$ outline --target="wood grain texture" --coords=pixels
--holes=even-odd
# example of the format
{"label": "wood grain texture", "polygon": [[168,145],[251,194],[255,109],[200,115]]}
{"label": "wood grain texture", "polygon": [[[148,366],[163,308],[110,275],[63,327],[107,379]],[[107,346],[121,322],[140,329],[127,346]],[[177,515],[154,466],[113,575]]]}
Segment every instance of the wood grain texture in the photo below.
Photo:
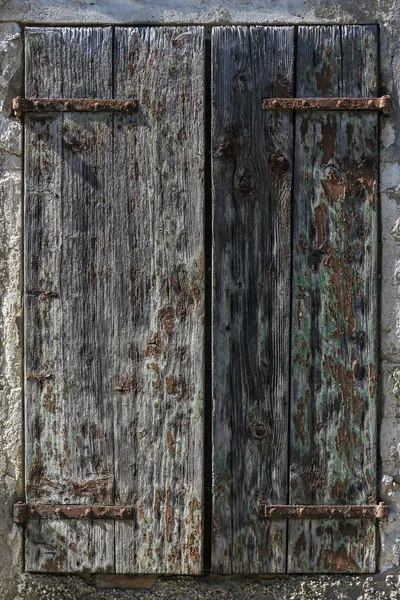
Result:
{"label": "wood grain texture", "polygon": [[101,520],[95,521],[79,521],[67,522],[63,520],[39,520],[33,519],[28,524],[25,537],[27,570],[31,571],[48,573],[101,572],[113,572],[115,563],[114,556],[114,521]]}
{"label": "wood grain texture", "polygon": [[25,31],[25,59],[26,63],[25,92],[25,97],[53,97],[112,98],[112,28],[108,27],[27,27]]}
{"label": "wood grain texture", "polygon": [[200,27],[117,28],[115,35],[115,98],[139,98],[139,115],[115,116],[115,149],[113,226],[116,233],[113,248],[115,271],[113,296],[120,299],[113,310],[114,358],[116,503],[136,505],[136,519],[132,523],[116,522],[116,572],[202,573],[203,402],[204,256],[203,240],[204,180],[204,30]]}
{"label": "wood grain texture", "polygon": [[[376,422],[377,174],[378,164],[377,115],[364,113],[307,112],[296,116],[293,235],[292,362],[290,450],[290,504],[359,504],[376,502]],[[298,37],[297,96],[376,96],[377,35],[376,26],[347,26],[343,27],[300,27]],[[359,521],[347,522],[345,535],[339,525],[303,521],[289,523],[289,572],[375,571],[375,525],[371,522],[361,525]]]}
{"label": "wood grain texture", "polygon": [[[26,179],[26,299],[27,501],[113,504],[135,504],[135,520],[118,525],[114,540],[114,522],[32,521],[28,523],[26,553],[28,570],[58,572],[93,571],[200,573],[202,556],[203,358],[203,295],[204,59],[203,28],[119,29],[116,35],[116,95],[140,97],[142,107],[138,117],[80,114],[27,116]],[[111,30],[107,28],[44,30],[27,29],[27,87],[31,96],[110,97],[112,93]],[[38,67],[54,60],[62,82]]]}
{"label": "wood grain texture", "polygon": [[374,572],[376,545],[376,525],[375,520],[354,519],[350,520],[316,520],[304,519],[295,526],[294,522],[289,522],[289,572],[304,573],[357,573],[364,570]]}
{"label": "wood grain texture", "polygon": [[[110,246],[110,205],[112,197],[112,115],[69,115],[59,116],[26,116],[25,181],[25,329],[26,495],[28,501],[71,503],[114,503],[113,415],[110,368],[110,271],[107,267],[106,251]],[[42,29],[28,28],[26,32],[26,91],[31,96],[69,96],[73,95],[111,97],[112,37],[110,28]],[[61,521],[29,522],[27,527],[26,564],[28,571],[54,571],[110,570],[114,565],[113,522],[73,523]]]}
{"label": "wood grain texture", "polygon": [[256,508],[260,500],[273,504],[287,502],[289,361],[290,305],[290,210],[291,196],[293,127],[291,114],[267,113],[260,108],[263,97],[291,97],[293,93],[294,27],[217,27],[212,32],[212,74],[213,248],[213,540],[212,569],[219,573],[285,572],[286,555],[286,521],[265,522],[257,515]]}

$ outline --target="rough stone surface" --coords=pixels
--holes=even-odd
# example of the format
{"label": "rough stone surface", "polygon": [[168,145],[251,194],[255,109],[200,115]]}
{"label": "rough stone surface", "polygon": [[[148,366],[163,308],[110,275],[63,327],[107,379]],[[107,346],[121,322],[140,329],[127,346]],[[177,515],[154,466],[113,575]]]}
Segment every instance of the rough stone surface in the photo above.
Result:
{"label": "rough stone surface", "polygon": [[381,22],[389,14],[395,10],[396,0],[363,0],[356,2],[344,0],[261,0],[154,0],[150,2],[146,0],[77,0],[1,0],[0,20],[52,24],[94,23],[98,24],[125,23],[153,23],[157,24],[170,23],[201,23],[206,24],[253,23],[330,23],[334,22],[347,23],[360,23]]}
{"label": "rough stone surface", "polygon": [[9,99],[20,92],[22,73],[21,37],[19,27],[13,23],[2,23],[0,27],[0,290],[0,550],[0,597],[6,600],[14,597],[15,584],[21,571],[21,535],[19,529],[11,521],[12,504],[22,493],[22,400],[20,376],[20,355],[19,326],[21,319],[19,280],[21,257],[21,128],[19,123],[7,117],[10,111]]}
{"label": "rough stone surface", "polygon": [[[356,3],[345,0],[196,0],[158,0],[154,2],[138,0],[0,0],[0,91],[0,395],[0,598],[7,600],[72,599],[77,600],[137,598],[156,599],[213,598],[246,600],[252,598],[291,600],[314,600],[334,598],[340,600],[400,599],[400,210],[400,112],[399,103],[400,81],[400,0],[362,0]],[[77,577],[62,577],[22,574],[21,532],[12,522],[10,515],[13,502],[22,496],[22,426],[19,331],[20,321],[20,234],[21,144],[20,125],[10,116],[10,98],[17,94],[22,80],[21,53],[21,36],[18,24],[6,21],[53,24],[70,23],[194,23],[217,24],[240,23],[380,23],[382,93],[390,93],[394,101],[393,114],[382,121],[380,190],[381,194],[381,353],[380,386],[381,390],[380,463],[381,498],[390,505],[389,521],[381,525],[380,573],[372,577],[288,577],[280,579],[162,578],[149,590],[100,590]]]}
{"label": "rough stone surface", "polygon": [[160,577],[151,590],[99,590],[85,583],[78,577],[69,576],[23,575],[17,593],[14,600],[48,600],[52,599],[63,600],[121,600],[135,598],[146,600],[305,600],[400,600],[400,575],[395,573],[371,577],[333,576],[305,577],[293,576],[259,579],[235,577],[201,577],[196,579],[191,577]]}

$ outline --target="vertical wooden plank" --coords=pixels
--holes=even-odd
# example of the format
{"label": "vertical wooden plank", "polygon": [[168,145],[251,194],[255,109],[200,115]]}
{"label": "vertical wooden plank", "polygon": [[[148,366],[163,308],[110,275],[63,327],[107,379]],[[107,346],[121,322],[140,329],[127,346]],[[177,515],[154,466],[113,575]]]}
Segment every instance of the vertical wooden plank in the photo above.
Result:
{"label": "vertical wooden plank", "polygon": [[[112,396],[109,383],[109,354],[110,272],[107,257],[111,233],[109,215],[112,196],[112,116],[84,115],[46,116],[27,117],[26,122],[25,310],[26,432],[26,493],[28,501],[71,503],[114,503]],[[30,96],[91,96],[110,97],[112,92],[112,37],[110,28],[26,28],[26,88]],[[27,528],[26,558],[28,571],[57,571],[108,570],[113,567],[114,527],[113,522],[30,521]],[[49,562],[49,544],[53,549]]]}
{"label": "vertical wooden plank", "polygon": [[63,59],[63,29],[58,27],[50,27],[46,28],[40,27],[26,27],[25,46],[25,95],[30,98],[43,97],[63,97],[63,72],[64,68]]}
{"label": "vertical wooden plank", "polygon": [[46,573],[77,572],[114,572],[114,522],[105,520],[81,521],[74,521],[38,519],[34,519],[29,522],[26,533],[26,556],[27,570]]}
{"label": "vertical wooden plank", "polygon": [[212,105],[213,227],[213,542],[212,569],[219,573],[284,572],[286,563],[286,521],[265,522],[258,517],[256,507],[260,499],[272,503],[287,503],[287,447],[288,425],[290,301],[290,229],[293,135],[292,115],[287,113],[267,113],[261,110],[261,98],[271,96],[293,97],[294,27],[217,27],[212,33]]}
{"label": "vertical wooden plank", "polygon": [[203,368],[204,256],[203,244],[204,174],[204,33],[203,27],[166,27],[162,28],[117,28],[115,34],[115,98],[138,98],[140,107],[138,116],[115,116],[115,150],[113,222],[116,234],[113,247],[115,272],[113,299],[114,357],[116,503],[136,505],[136,517],[131,523],[116,522],[116,572],[201,573],[202,563],[203,396]]}
{"label": "vertical wooden plank", "polygon": [[112,64],[113,60],[112,47],[112,27],[68,27],[63,29],[63,65],[69,75],[63,77],[63,97],[91,98],[111,98],[113,87],[113,73]]}
{"label": "vertical wooden plank", "polygon": [[[293,231],[292,364],[290,451],[290,502],[294,504],[359,504],[376,502],[376,329],[377,179],[378,155],[376,114],[351,112],[305,113],[296,116],[295,139],[295,170]],[[300,27],[298,37],[297,96],[376,96],[377,30],[375,26]],[[375,568],[375,524],[353,520],[345,523],[317,521],[291,521],[289,527],[289,572],[373,572]]]}

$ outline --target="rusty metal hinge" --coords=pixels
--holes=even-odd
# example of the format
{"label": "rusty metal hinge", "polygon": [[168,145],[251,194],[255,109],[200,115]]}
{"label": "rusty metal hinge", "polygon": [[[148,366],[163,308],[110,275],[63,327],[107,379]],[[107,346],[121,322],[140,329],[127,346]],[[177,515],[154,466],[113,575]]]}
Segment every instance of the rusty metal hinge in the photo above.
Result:
{"label": "rusty metal hinge", "polygon": [[373,111],[378,110],[385,114],[390,114],[392,106],[392,100],[388,94],[378,98],[270,98],[262,100],[262,109],[272,111],[312,110],[362,110]]}
{"label": "rusty metal hinge", "polygon": [[[385,520],[388,515],[388,507],[382,502],[377,505],[303,505],[271,505],[261,502],[257,508],[257,512],[260,517],[267,519],[348,519],[360,518]],[[13,519],[15,523],[23,523],[29,519],[79,519],[83,520],[98,519],[133,519],[136,509],[132,506],[78,505],[54,505],[38,503],[28,504],[19,502],[14,505]]]}
{"label": "rusty metal hinge", "polygon": [[15,97],[12,102],[14,114],[19,118],[23,112],[114,112],[133,113],[138,111],[138,100],[78,98],[31,98]]}
{"label": "rusty metal hinge", "polygon": [[360,518],[386,520],[388,515],[388,507],[382,502],[377,505],[281,505],[271,505],[261,502],[257,507],[257,512],[260,517],[268,519],[349,519]]}
{"label": "rusty metal hinge", "polygon": [[98,519],[133,519],[135,511],[133,506],[125,506],[77,505],[54,505],[37,503],[29,504],[19,502],[14,504],[13,519],[15,523],[24,523],[26,520],[38,518],[45,519],[79,519],[83,520]]}

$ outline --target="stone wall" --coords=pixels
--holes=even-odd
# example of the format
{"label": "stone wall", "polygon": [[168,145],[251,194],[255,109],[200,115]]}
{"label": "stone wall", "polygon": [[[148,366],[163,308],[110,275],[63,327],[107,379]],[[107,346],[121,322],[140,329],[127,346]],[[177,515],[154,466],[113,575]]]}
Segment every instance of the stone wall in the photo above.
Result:
{"label": "stone wall", "polygon": [[[136,597],[173,599],[196,598],[246,599],[250,598],[285,599],[400,599],[400,223],[400,105],[400,0],[329,1],[313,0],[172,0],[151,2],[138,0],[0,0],[0,359],[0,598],[5,600],[40,599],[48,598],[82,600]],[[20,124],[10,114],[10,99],[22,91],[22,41],[24,24],[136,24],[189,23],[218,24],[241,23],[279,24],[368,23],[380,23],[382,93],[390,93],[394,101],[394,109],[391,116],[382,120],[380,189],[381,209],[381,338],[380,361],[381,398],[380,419],[380,465],[381,497],[390,507],[389,521],[381,525],[380,572],[372,577],[350,577],[324,576],[253,579],[206,577],[196,579],[183,577],[160,578],[149,591],[120,591],[103,588],[115,585],[115,581],[99,577],[85,581],[78,577],[23,574],[21,530],[11,522],[12,503],[23,497],[23,463],[22,456],[23,428],[20,339],[22,331],[21,314],[21,193],[22,151]],[[125,578],[120,585],[146,587],[154,584],[154,578]]]}

